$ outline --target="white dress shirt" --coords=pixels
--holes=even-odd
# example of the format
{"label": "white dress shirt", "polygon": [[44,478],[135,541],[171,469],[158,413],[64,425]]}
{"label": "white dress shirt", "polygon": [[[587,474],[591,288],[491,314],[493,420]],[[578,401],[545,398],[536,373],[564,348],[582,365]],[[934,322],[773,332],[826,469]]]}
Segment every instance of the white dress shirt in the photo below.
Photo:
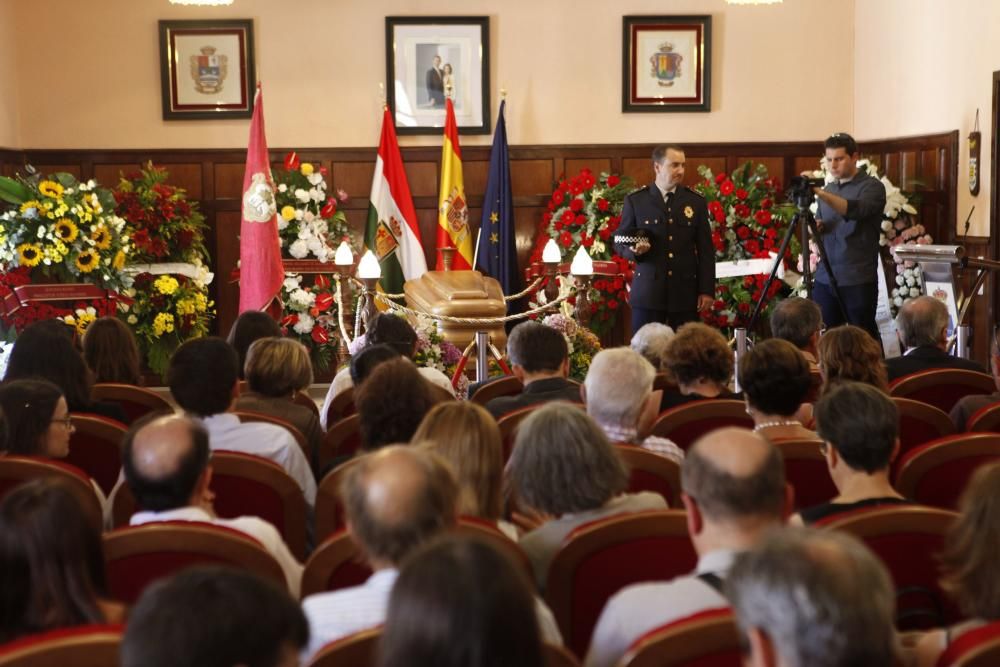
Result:
{"label": "white dress shirt", "polygon": [[655,582],[633,585],[622,590],[609,599],[596,625],[584,665],[588,667],[612,667],[626,652],[635,640],[658,627],[702,611],[730,606],[728,600],[710,585],[696,576],[709,572],[724,579],[732,565],[737,553],[729,550],[715,550],[699,558],[695,573],[666,582]]}
{"label": "white dress shirt", "polygon": [[[328,410],[335,397],[354,385],[348,368],[346,366],[335,375],[326,395],[323,405],[320,411],[320,422],[324,430],[328,429],[330,425],[325,422]],[[417,367],[418,372],[428,381],[445,389],[454,396],[455,390],[449,377],[435,368],[425,367]]]}
{"label": "white dress shirt", "polygon": [[273,461],[285,469],[301,488],[307,503],[311,507],[315,506],[316,490],[316,482],[304,452],[290,432],[278,425],[261,422],[241,422],[236,415],[229,413],[220,413],[200,420],[209,433],[209,442],[211,450],[230,450],[259,456]]}
{"label": "white dress shirt", "polygon": [[188,521],[209,523],[239,531],[251,537],[261,544],[265,550],[277,560],[285,576],[289,591],[293,597],[298,599],[303,567],[291,553],[280,534],[274,526],[260,518],[247,516],[227,519],[214,517],[200,507],[187,506],[161,512],[141,511],[133,515],[130,520],[130,525],[135,526],[154,522],[177,521]]}

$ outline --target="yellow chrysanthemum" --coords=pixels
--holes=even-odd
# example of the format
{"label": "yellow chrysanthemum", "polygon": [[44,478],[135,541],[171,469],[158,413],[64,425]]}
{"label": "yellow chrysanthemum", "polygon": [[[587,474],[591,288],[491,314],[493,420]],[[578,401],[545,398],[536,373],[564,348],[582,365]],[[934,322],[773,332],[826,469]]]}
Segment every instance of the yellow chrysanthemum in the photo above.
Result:
{"label": "yellow chrysanthemum", "polygon": [[43,256],[42,248],[36,244],[22,244],[16,248],[20,266],[33,267],[39,264]]}
{"label": "yellow chrysanthemum", "polygon": [[93,250],[88,249],[81,252],[77,257],[75,261],[76,267],[83,273],[89,273],[99,266],[99,255]]}
{"label": "yellow chrysanthemum", "polygon": [[45,196],[55,199],[58,199],[62,197],[64,190],[63,186],[55,181],[45,180],[40,183],[38,188],[40,193]]}
{"label": "yellow chrysanthemum", "polygon": [[200,292],[196,292],[194,295],[195,303],[195,307],[198,313],[202,313],[206,311],[209,305],[207,298],[204,294]]}
{"label": "yellow chrysanthemum", "polygon": [[162,275],[154,282],[154,286],[161,294],[170,295],[176,292],[179,287],[178,281],[170,275]]}
{"label": "yellow chrysanthemum", "polygon": [[69,218],[60,218],[54,226],[54,230],[59,239],[64,242],[71,243],[77,239],[79,232],[78,228]]}
{"label": "yellow chrysanthemum", "polygon": [[308,177],[314,173],[314,168],[312,164],[308,163],[302,163],[300,170],[303,175]]}
{"label": "yellow chrysanthemum", "polygon": [[165,333],[169,333],[174,331],[174,316],[168,313],[159,313],[154,320],[153,324],[154,334],[156,337],[160,337]]}
{"label": "yellow chrysanthemum", "polygon": [[126,255],[123,251],[119,250],[116,254],[112,262],[112,266],[115,270],[120,271],[124,268],[126,259]]}
{"label": "yellow chrysanthemum", "polygon": [[[96,320],[96,315],[83,311],[78,310],[74,325],[76,330],[77,334],[82,336],[86,331],[90,324]],[[69,322],[67,317],[67,324]]]}
{"label": "yellow chrysanthemum", "polygon": [[19,208],[20,213],[24,214],[33,209],[37,212],[41,208],[41,204],[36,200],[30,200],[21,204]]}
{"label": "yellow chrysanthemum", "polygon": [[289,205],[285,205],[281,210],[281,215],[283,219],[287,221],[291,221],[295,216],[295,208]]}
{"label": "yellow chrysanthemum", "polygon": [[103,225],[98,225],[93,230],[91,234],[91,238],[94,242],[95,247],[102,250],[110,248],[112,242],[110,231]]}
{"label": "yellow chrysanthemum", "polygon": [[178,315],[191,315],[195,314],[195,302],[191,299],[184,299],[177,302],[176,307],[176,311]]}

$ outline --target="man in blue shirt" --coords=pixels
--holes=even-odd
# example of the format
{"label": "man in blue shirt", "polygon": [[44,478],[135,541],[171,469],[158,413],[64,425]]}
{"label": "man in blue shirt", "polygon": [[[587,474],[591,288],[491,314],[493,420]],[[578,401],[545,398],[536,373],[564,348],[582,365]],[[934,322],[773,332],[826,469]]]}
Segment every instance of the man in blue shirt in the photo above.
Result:
{"label": "man in blue shirt", "polygon": [[879,259],[879,239],[886,198],[883,183],[857,167],[859,156],[857,143],[850,135],[840,133],[830,136],[825,143],[825,153],[830,173],[836,179],[823,188],[814,188],[818,203],[817,221],[826,254],[843,303],[844,314],[837,303],[829,273],[822,261],[817,268],[812,298],[821,308],[824,321],[829,328],[846,323],[856,325],[870,332],[876,340],[880,339],[875,320],[877,296],[877,263]]}

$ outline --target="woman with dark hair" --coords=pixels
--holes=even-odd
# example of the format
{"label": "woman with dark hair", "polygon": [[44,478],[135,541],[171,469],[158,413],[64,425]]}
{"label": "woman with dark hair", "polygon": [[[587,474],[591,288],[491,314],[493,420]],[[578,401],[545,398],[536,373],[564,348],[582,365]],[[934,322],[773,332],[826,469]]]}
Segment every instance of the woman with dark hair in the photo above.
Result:
{"label": "woman with dark hair", "polygon": [[125,324],[115,317],[102,317],[90,324],[83,337],[83,352],[85,361],[92,372],[96,383],[119,383],[140,386],[142,382],[140,355],[136,341],[132,332]]}
{"label": "woman with dark hair", "polygon": [[355,404],[359,418],[362,446],[365,451],[373,451],[385,445],[410,441],[425,416],[440,400],[432,385],[426,381],[411,360],[404,358],[385,361],[376,367],[355,393]]}
{"label": "woman with dark hair", "polygon": [[806,439],[817,439],[816,433],[805,427],[797,415],[812,385],[812,377],[808,360],[791,342],[773,338],[758,343],[740,360],[739,375],[747,406],[747,413],[754,419],[754,430],[771,440]]}
{"label": "woman with dark hair", "polygon": [[49,381],[37,379],[8,381],[0,385],[0,408],[3,412],[7,435],[7,453],[22,456],[34,456],[57,459],[65,458],[69,452],[69,439],[74,429],[69,413],[67,401],[58,387]]}
{"label": "woman with dark hair", "polygon": [[378,665],[382,667],[408,667],[414,665],[433,665],[437,667],[542,667],[544,662],[535,604],[529,583],[517,567],[491,546],[471,538],[449,537],[428,544],[406,561],[393,587],[383,634],[380,642]]}
{"label": "woman with dark hair", "polygon": [[100,537],[70,491],[58,481],[41,479],[21,485],[6,496],[0,505],[0,644],[23,636],[55,629],[95,623],[120,623],[123,619],[125,608],[107,598],[104,565]]}
{"label": "woman with dark hair", "polygon": [[734,366],[733,353],[726,340],[718,330],[698,322],[683,324],[665,347],[663,358],[665,369],[678,384],[678,391],[664,392],[660,407],[661,411],[682,405],[692,401],[708,399],[729,399],[742,400],[742,396],[729,390]]}
{"label": "woman with dark hair", "polygon": [[268,314],[262,311],[246,311],[240,315],[233,324],[226,340],[231,345],[236,349],[239,360],[239,366],[238,375],[240,380],[245,379],[244,368],[248,351],[252,343],[261,338],[274,337],[281,337],[282,333],[278,323]]}
{"label": "woman with dark hair", "polygon": [[33,323],[18,335],[10,355],[4,381],[38,378],[45,379],[59,387],[68,404],[70,412],[91,413],[128,423],[125,413],[117,403],[92,400],[91,393],[93,382],[91,373],[78,350],[74,347],[68,327],[53,320]]}
{"label": "woman with dark hair", "polygon": [[871,385],[888,394],[888,376],[880,346],[867,331],[856,326],[846,325],[830,329],[820,338],[818,346],[819,366],[823,381],[822,393],[826,393],[834,384],[844,381],[856,381]]}

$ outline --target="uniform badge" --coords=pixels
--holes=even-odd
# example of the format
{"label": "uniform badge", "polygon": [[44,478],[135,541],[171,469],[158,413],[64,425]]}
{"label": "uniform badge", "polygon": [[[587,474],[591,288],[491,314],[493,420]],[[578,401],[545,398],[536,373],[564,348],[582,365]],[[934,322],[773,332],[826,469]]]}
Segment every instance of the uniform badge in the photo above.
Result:
{"label": "uniform badge", "polygon": [[686,208],[685,206],[684,212],[685,216],[689,219],[693,218],[694,214],[693,208],[691,206],[687,206]]}

